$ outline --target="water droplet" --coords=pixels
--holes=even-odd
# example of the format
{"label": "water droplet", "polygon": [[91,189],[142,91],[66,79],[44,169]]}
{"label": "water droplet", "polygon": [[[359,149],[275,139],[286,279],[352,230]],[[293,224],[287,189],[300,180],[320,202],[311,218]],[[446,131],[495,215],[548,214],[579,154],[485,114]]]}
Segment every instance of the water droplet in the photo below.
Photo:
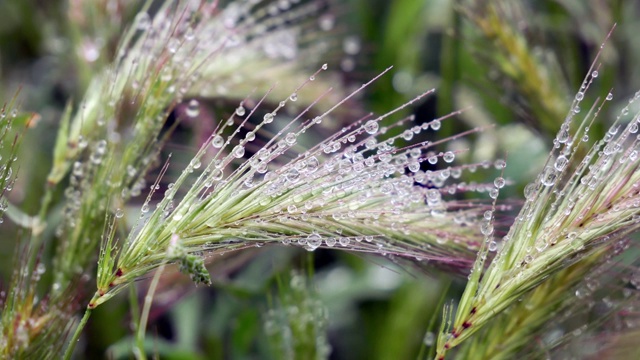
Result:
{"label": "water droplet", "polygon": [[402,138],[407,141],[409,141],[413,138],[414,134],[411,130],[405,130],[402,134]]}
{"label": "water droplet", "polygon": [[145,203],[141,208],[141,211],[143,214],[148,212],[149,210],[149,204]]}
{"label": "water droplet", "polygon": [[556,170],[553,167],[547,166],[543,171],[540,176],[540,180],[543,185],[546,186],[550,186],[554,185],[556,180],[557,176]]}
{"label": "water droplet", "polygon": [[122,209],[118,208],[115,213],[115,217],[118,218],[122,218],[124,215],[124,211]]}
{"label": "water droplet", "polygon": [[613,95],[612,93],[608,93],[605,99],[608,101],[611,101],[613,99]]}
{"label": "water droplet", "polygon": [[351,36],[344,39],[343,48],[344,52],[349,55],[356,55],[360,50],[360,41],[358,37],[354,36]]}
{"label": "water droplet", "polygon": [[453,152],[449,151],[446,151],[443,156],[443,160],[448,163],[449,163],[453,162],[455,158],[455,154]]}
{"label": "water droplet", "polygon": [[275,116],[271,113],[268,113],[264,115],[263,120],[265,124],[271,123],[273,121],[274,117]]}
{"label": "water droplet", "polygon": [[189,26],[185,32],[184,36],[185,40],[190,41],[191,41],[195,38],[195,34],[193,28]]}
{"label": "water droplet", "polygon": [[44,264],[42,263],[38,263],[38,265],[36,267],[36,273],[40,275],[44,274],[46,270],[46,268]]}
{"label": "water droplet", "polygon": [[84,149],[88,146],[88,142],[81,134],[78,139],[78,146],[80,149]]}
{"label": "water droplet", "polygon": [[194,169],[199,169],[201,166],[201,162],[199,158],[193,158],[190,162],[190,166]]}
{"label": "water droplet", "polygon": [[289,145],[294,145],[296,142],[296,134],[294,133],[288,133],[285,137],[285,142]]}
{"label": "water droplet", "polygon": [[321,66],[322,70],[326,70],[328,69],[328,65],[325,63]]}
{"label": "water droplet", "polygon": [[194,99],[193,99],[191,100],[190,100],[186,109],[186,115],[191,118],[193,118],[197,117],[200,113],[200,105],[198,101]]}
{"label": "water droplet", "polygon": [[429,332],[426,333],[423,340],[424,344],[429,347],[434,345],[435,343],[436,338],[434,333],[429,331]]}
{"label": "water droplet", "polygon": [[498,246],[497,242],[492,240],[492,241],[489,242],[488,250],[491,252],[495,252],[498,248]]}
{"label": "water droplet", "polygon": [[310,250],[314,250],[321,245],[322,241],[322,237],[318,234],[317,233],[313,233],[308,236],[306,240],[307,244],[310,249]]}
{"label": "water droplet", "polygon": [[505,168],[506,166],[506,161],[502,159],[499,159],[495,161],[494,165],[495,169],[500,170]]}
{"label": "water droplet", "polygon": [[235,113],[238,116],[244,116],[246,112],[245,108],[241,105],[236,108]]}
{"label": "water droplet", "polygon": [[83,170],[82,163],[78,161],[76,161],[73,166],[73,170],[72,172],[74,176],[79,177],[83,175]]}
{"label": "water droplet", "polygon": [[367,133],[372,135],[376,134],[379,128],[379,126],[377,122],[373,120],[370,120],[366,122],[364,126],[364,129]]}
{"label": "water droplet", "polygon": [[289,98],[292,102],[294,102],[298,100],[298,96],[295,92],[291,94]]}
{"label": "water droplet", "polygon": [[180,45],[180,43],[178,39],[171,37],[173,38],[170,38],[167,44],[167,49],[172,53],[176,53]]}
{"label": "water droplet", "polygon": [[555,169],[559,171],[563,171],[566,167],[568,163],[568,159],[563,155],[560,155],[556,160],[554,164]]}
{"label": "water droplet", "polygon": [[151,24],[151,20],[149,14],[146,12],[142,12],[137,15],[135,20],[137,28],[138,29],[143,31],[148,29],[149,28]]}
{"label": "water droplet", "polygon": [[241,158],[244,156],[245,152],[245,148],[241,145],[236,145],[233,150],[233,156],[237,158]]}
{"label": "water droplet", "polygon": [[504,187],[506,183],[505,179],[501,177],[499,177],[495,179],[494,182],[495,187],[499,189]]}
{"label": "water droplet", "polygon": [[224,140],[221,135],[216,135],[213,139],[211,143],[213,148],[221,148],[224,144]]}
{"label": "water droplet", "polygon": [[101,155],[105,153],[106,152],[107,144],[106,140],[101,140],[97,142],[95,149],[96,153]]}
{"label": "water droplet", "polygon": [[319,26],[321,30],[326,31],[333,29],[335,22],[335,17],[331,14],[325,14],[320,17],[319,22]]}
{"label": "water droplet", "polygon": [[498,189],[494,188],[489,191],[489,196],[493,199],[497,199],[499,193]]}
{"label": "water droplet", "polygon": [[211,179],[215,181],[222,179],[223,175],[223,174],[222,170],[218,169],[214,169],[211,174]]}
{"label": "water droplet", "polygon": [[597,70],[594,70],[592,73],[592,77],[595,78],[597,78],[599,74]]}
{"label": "water droplet", "polygon": [[290,168],[285,174],[286,180],[293,183],[297,182],[300,178],[300,173],[297,169],[293,168]]}
{"label": "water droplet", "polygon": [[493,233],[494,229],[492,224],[490,223],[492,222],[484,222],[481,226],[481,233],[486,236],[487,236]]}
{"label": "water droplet", "polygon": [[436,131],[440,129],[441,127],[441,122],[438,120],[434,120],[430,123],[430,127],[434,130]]}
{"label": "water droplet", "polygon": [[584,92],[581,91],[576,94],[575,99],[577,101],[582,101],[584,98]]}

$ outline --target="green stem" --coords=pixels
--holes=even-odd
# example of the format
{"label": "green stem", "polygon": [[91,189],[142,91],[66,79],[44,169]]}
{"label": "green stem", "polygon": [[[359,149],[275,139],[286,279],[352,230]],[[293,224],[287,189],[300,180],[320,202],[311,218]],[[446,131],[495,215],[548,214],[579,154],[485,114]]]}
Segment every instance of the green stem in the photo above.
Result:
{"label": "green stem", "polygon": [[145,298],[141,316],[138,325],[136,337],[136,346],[138,350],[138,354],[137,358],[142,360],[146,359],[146,354],[144,348],[144,340],[146,329],[148,319],[150,311],[153,298],[162,273],[164,269],[164,265],[161,265],[156,272],[149,286],[147,294]]}
{"label": "green stem", "polygon": [[63,359],[66,360],[70,359],[73,353],[76,344],[90,316],[92,309],[87,307],[83,317],[77,327],[65,352]]}

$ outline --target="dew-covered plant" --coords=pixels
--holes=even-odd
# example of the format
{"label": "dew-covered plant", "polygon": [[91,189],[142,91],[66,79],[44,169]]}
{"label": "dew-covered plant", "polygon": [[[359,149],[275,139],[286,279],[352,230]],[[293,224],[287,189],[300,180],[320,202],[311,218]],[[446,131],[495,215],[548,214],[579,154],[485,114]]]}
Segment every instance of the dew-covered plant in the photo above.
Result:
{"label": "dew-covered plant", "polygon": [[[497,8],[475,4],[460,11],[497,50],[492,60],[500,73],[514,83],[544,130],[561,126],[542,172],[524,190],[525,199],[514,220],[508,215],[515,202],[498,198],[507,184],[507,158],[472,162],[469,146],[479,133],[494,131],[478,124],[461,131],[442,131],[474,109],[425,118],[406,113],[436,92],[421,90],[402,105],[379,114],[363,112],[358,100],[379,78],[391,76],[391,67],[359,86],[346,86],[333,66],[341,33],[334,28],[336,3],[310,0],[259,1],[157,0],[136,6],[115,1],[69,2],[68,13],[72,55],[83,94],[77,102],[68,99],[51,152],[51,165],[37,213],[31,216],[6,199],[19,177],[16,157],[22,137],[39,115],[17,111],[15,97],[0,112],[0,219],[8,219],[17,228],[14,272],[0,298],[0,358],[71,358],[93,314],[110,305],[123,290],[129,290],[133,334],[128,354],[144,360],[151,348],[145,337],[153,303],[175,279],[165,275],[178,269],[196,284],[213,285],[221,292],[227,285],[211,264],[230,255],[249,254],[241,263],[253,263],[253,254],[271,248],[314,255],[319,248],[375,256],[401,272],[427,269],[448,278],[469,280],[457,305],[446,304],[439,336],[428,332],[423,341],[439,360],[447,356],[489,358],[537,357],[550,349],[561,353],[584,333],[605,335],[614,343],[627,343],[628,335],[611,323],[632,323],[639,299],[622,285],[600,300],[604,306],[597,320],[585,321],[602,284],[620,277],[638,285],[632,234],[638,230],[640,191],[637,93],[623,109],[604,137],[593,144],[594,130],[613,97],[612,92],[591,102],[587,94],[601,78],[598,56],[563,120],[556,117],[566,101],[542,64],[536,62],[525,40]],[[283,265],[278,283],[279,295],[271,300],[260,321],[274,358],[327,358],[332,350],[329,309],[323,305],[313,281]],[[184,158],[174,141],[179,127],[194,127],[195,144]],[[343,44],[352,71],[359,43],[350,37]],[[137,291],[147,287],[140,311]],[[603,343],[601,355],[614,352]]]}
{"label": "dew-covered plant", "polygon": [[[521,331],[516,327],[527,325],[524,332],[531,331],[549,321],[553,313],[552,308],[563,308],[561,302],[567,301],[566,294],[582,282],[595,267],[624,249],[625,238],[638,230],[638,191],[639,183],[637,147],[638,115],[629,114],[638,95],[630,100],[602,140],[584,151],[589,141],[589,129],[607,102],[614,98],[611,93],[589,105],[589,110],[581,110],[585,93],[599,76],[597,58],[576,95],[568,114],[554,140],[554,147],[543,170],[535,181],[525,187],[525,203],[510,230],[502,239],[495,239],[489,233],[481,250],[463,295],[453,317],[448,308],[446,317],[452,316],[438,340],[438,358],[444,358],[448,350],[457,346],[487,325],[500,313],[522,301],[528,302],[521,311],[512,310],[498,324],[497,329],[516,332]],[[521,337],[513,349],[509,349],[508,340],[499,345],[506,358],[525,344],[527,338]],[[532,317],[520,324],[503,327],[505,323],[519,316]],[[487,253],[494,243],[497,251],[486,270]]]}

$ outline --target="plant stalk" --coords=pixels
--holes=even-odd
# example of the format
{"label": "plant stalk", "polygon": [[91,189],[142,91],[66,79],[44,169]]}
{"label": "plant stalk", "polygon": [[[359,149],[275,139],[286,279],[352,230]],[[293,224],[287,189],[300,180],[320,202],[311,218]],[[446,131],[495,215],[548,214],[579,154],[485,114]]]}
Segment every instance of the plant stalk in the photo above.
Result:
{"label": "plant stalk", "polygon": [[92,310],[91,308],[87,307],[85,312],[73,335],[65,352],[63,359],[66,360],[70,360],[72,355],[75,348],[75,345],[79,339],[83,329],[86,325],[91,314]]}

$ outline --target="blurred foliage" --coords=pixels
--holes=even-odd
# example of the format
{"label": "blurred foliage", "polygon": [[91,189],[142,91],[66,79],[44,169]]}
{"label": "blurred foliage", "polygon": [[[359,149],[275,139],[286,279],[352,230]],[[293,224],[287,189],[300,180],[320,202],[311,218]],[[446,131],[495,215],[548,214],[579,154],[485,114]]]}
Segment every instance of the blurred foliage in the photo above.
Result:
{"label": "blurred foliage", "polygon": [[[393,65],[392,75],[381,79],[366,91],[365,107],[382,113],[435,86],[438,94],[406,112],[416,113],[418,123],[470,106],[456,121],[444,123],[438,135],[443,137],[477,126],[498,125],[468,139],[451,142],[450,147],[470,150],[461,155],[462,161],[478,161],[508,156],[507,176],[513,183],[500,197],[520,199],[524,185],[538,172],[552,138],[568,110],[568,106],[603,39],[614,23],[618,24],[602,57],[601,82],[588,96],[601,96],[615,86],[613,105],[604,110],[611,116],[640,83],[640,69],[635,65],[640,56],[640,43],[635,38],[640,28],[640,3],[620,0],[602,1],[558,0],[531,1],[411,0],[388,1],[350,0],[341,5],[346,16],[340,17],[346,55],[340,64],[345,78],[356,84]],[[306,300],[296,297],[314,292],[295,292],[293,286],[286,285],[291,268],[303,269],[305,286],[316,291],[314,301],[327,310],[327,326],[311,331],[309,337],[325,337],[333,359],[416,359],[431,317],[441,314],[437,304],[449,280],[382,259],[320,250],[313,253],[313,263],[302,249],[270,248],[243,259],[237,254],[212,261],[213,287],[196,289],[180,276],[172,278],[182,293],[164,291],[165,298],[156,298],[145,346],[147,353],[165,359],[228,359],[285,358],[268,343],[283,340],[268,337],[268,312]],[[8,198],[29,214],[37,213],[45,184],[35,181],[44,178],[51,165],[52,134],[61,119],[66,99],[81,97],[93,72],[77,49],[89,51],[88,34],[101,34],[105,49],[92,65],[106,62],[113,56],[118,24],[107,22],[98,13],[112,6],[125,7],[120,21],[124,24],[131,20],[135,7],[120,1],[3,0],[0,4],[0,84],[0,95],[7,100],[20,86],[22,109],[37,114],[41,121],[27,132],[20,156],[22,162],[16,188]],[[131,359],[133,339],[128,328],[131,320],[126,299],[122,297],[96,310],[80,347],[85,358]],[[0,248],[0,278],[9,279],[14,244],[1,243]],[[69,23],[65,17],[72,6],[88,6],[96,10],[96,18]],[[460,294],[462,282],[455,282],[449,294]],[[2,227],[2,238],[15,229]],[[592,129],[595,139],[604,130]],[[271,292],[278,293],[269,302]]]}

